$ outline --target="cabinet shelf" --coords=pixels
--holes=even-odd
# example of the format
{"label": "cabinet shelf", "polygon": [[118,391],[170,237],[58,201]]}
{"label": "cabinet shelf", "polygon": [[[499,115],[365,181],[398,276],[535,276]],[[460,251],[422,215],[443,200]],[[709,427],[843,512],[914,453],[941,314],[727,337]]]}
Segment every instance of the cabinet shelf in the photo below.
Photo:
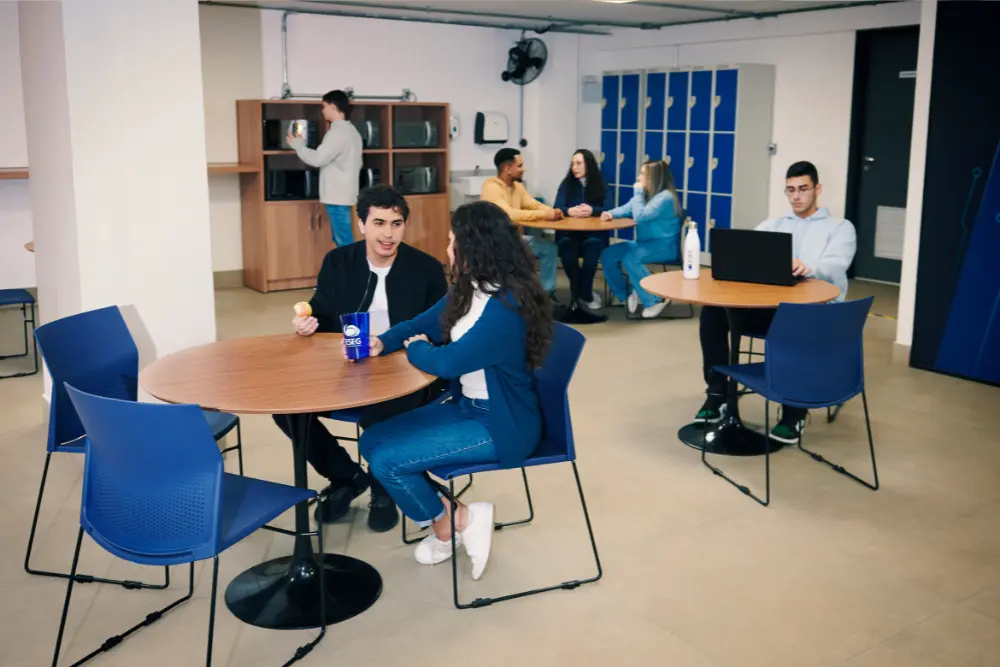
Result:
{"label": "cabinet shelf", "polygon": [[297,153],[293,150],[263,150],[261,153],[266,156],[273,155],[294,155]]}
{"label": "cabinet shelf", "polygon": [[17,180],[29,178],[29,171],[27,167],[16,167],[14,168],[0,168],[0,180]]}
{"label": "cabinet shelf", "polygon": [[261,169],[256,165],[251,164],[229,163],[208,163],[208,173],[211,175],[219,175],[245,173],[256,173]]}
{"label": "cabinet shelf", "polygon": [[447,153],[448,149],[446,148],[396,148],[392,149],[392,153],[410,154],[419,154],[423,153],[434,154],[438,154]]}

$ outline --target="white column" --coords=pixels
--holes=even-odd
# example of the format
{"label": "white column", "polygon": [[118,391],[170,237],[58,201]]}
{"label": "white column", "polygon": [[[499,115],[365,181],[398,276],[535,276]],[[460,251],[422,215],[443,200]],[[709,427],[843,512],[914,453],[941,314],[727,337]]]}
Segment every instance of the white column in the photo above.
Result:
{"label": "white column", "polygon": [[930,104],[937,7],[937,0],[922,0],[920,30],[909,170],[898,314],[896,345],[911,346],[914,323],[915,295],[920,242]]}
{"label": "white column", "polygon": [[215,339],[215,326],[198,5],[196,0],[67,0],[19,3],[19,30],[36,246],[39,299],[42,322],[109,305],[120,305],[138,343],[143,364],[166,354]]}

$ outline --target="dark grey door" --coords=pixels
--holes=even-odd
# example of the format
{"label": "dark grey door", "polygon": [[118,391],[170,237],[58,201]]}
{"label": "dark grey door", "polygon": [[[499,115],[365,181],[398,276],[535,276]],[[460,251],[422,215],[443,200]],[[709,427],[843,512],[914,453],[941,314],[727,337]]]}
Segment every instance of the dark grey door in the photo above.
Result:
{"label": "dark grey door", "polygon": [[848,212],[857,229],[858,245],[854,268],[855,277],[898,283],[900,278],[903,230],[906,201],[919,31],[913,27],[858,32],[856,53],[854,118],[852,124],[851,167]]}

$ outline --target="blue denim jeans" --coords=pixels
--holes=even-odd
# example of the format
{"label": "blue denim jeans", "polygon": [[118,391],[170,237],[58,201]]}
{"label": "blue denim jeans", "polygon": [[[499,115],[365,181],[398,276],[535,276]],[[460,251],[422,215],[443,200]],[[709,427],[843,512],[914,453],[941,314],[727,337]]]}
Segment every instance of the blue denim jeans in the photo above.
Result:
{"label": "blue denim jeans", "polygon": [[428,405],[374,425],[362,434],[359,445],[363,457],[368,461],[370,473],[382,484],[404,514],[419,525],[425,525],[444,516],[444,507],[438,491],[423,473],[443,465],[480,463],[497,461],[498,457],[487,424],[489,417],[489,401],[462,398],[457,402]]}
{"label": "blue denim jeans", "polygon": [[539,262],[541,285],[546,292],[551,294],[556,288],[556,278],[558,263],[558,248],[555,242],[544,235],[544,230],[531,228],[525,230],[525,234],[528,238],[529,247]]}
{"label": "blue denim jeans", "polygon": [[354,243],[351,215],[351,207],[349,206],[327,204],[326,209],[330,223],[334,243],[339,247]]}
{"label": "blue denim jeans", "polygon": [[641,280],[652,274],[646,267],[647,263],[670,262],[678,260],[679,251],[677,239],[656,239],[639,243],[630,241],[611,245],[601,253],[601,262],[604,269],[605,279],[610,290],[619,301],[625,302],[628,297],[625,277],[626,273],[631,287],[636,291],[643,306],[648,308],[662,300],[639,287]]}

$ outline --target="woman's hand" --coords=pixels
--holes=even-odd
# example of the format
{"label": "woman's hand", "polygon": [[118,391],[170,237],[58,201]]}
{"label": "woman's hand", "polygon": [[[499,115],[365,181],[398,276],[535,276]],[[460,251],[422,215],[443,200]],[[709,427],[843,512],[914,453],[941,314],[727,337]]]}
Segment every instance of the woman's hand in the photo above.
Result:
{"label": "woman's hand", "polygon": [[[381,355],[384,350],[384,345],[380,338],[376,337],[371,337],[369,341],[369,357],[376,357]],[[346,345],[342,342],[342,348],[345,359],[353,364],[356,360],[349,358]]]}
{"label": "woman's hand", "polygon": [[588,204],[584,203],[576,207],[579,212],[579,217],[591,217],[593,214],[593,208]]}
{"label": "woman's hand", "polygon": [[419,334],[421,335],[414,336],[404,341],[404,347],[409,348],[410,344],[417,341],[421,341],[425,342],[430,343],[428,336],[423,334]]}
{"label": "woman's hand", "polygon": [[613,219],[611,213],[607,211],[605,211],[601,213],[600,219],[605,222],[609,222]]}

